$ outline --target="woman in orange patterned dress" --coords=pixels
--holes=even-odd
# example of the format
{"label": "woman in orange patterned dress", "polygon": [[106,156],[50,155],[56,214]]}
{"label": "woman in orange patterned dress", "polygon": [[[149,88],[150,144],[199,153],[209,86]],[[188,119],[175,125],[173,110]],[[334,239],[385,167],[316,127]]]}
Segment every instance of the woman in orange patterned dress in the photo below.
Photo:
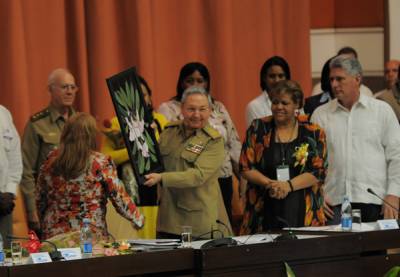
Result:
{"label": "woman in orange patterned dress", "polygon": [[298,109],[302,109],[303,99],[303,93],[299,85],[295,81],[283,80],[272,91],[272,116],[256,119],[252,123],[247,132],[240,156],[240,169],[243,177],[248,180],[248,186],[246,194],[246,205],[240,232],[242,235],[255,233],[289,226],[294,227],[317,225],[323,225],[326,221],[323,210],[323,200],[322,187],[326,173],[326,143],[324,131],[318,126],[308,122],[307,117],[298,115]]}
{"label": "woman in orange patterned dress", "polygon": [[143,217],[117,177],[117,172],[115,166],[110,157],[95,151],[96,147],[96,120],[91,116],[84,113],[77,113],[69,119],[64,128],[61,136],[60,147],[49,154],[47,161],[42,166],[37,183],[36,198],[42,232],[42,238],[46,239],[62,233],[79,230],[82,224],[82,218],[89,218],[91,222],[91,227],[99,239],[108,237],[107,227],[105,222],[107,198],[110,198],[117,211],[124,217],[132,222],[133,227],[140,228],[143,224]]}

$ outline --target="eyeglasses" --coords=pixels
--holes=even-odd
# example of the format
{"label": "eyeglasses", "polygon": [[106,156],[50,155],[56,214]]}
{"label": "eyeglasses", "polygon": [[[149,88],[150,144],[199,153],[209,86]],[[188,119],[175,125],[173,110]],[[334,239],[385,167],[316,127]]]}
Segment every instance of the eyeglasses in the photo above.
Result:
{"label": "eyeglasses", "polygon": [[75,92],[76,91],[78,90],[78,86],[77,86],[74,84],[63,84],[59,85],[54,85],[64,92],[68,91],[69,88],[70,90]]}

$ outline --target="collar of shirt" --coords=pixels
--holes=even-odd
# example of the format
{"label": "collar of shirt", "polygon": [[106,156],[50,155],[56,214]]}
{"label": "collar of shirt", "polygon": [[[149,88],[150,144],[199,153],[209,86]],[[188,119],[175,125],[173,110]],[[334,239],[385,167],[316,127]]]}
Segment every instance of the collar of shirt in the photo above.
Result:
{"label": "collar of shirt", "polygon": [[[65,120],[65,118],[59,112],[56,108],[50,105],[48,108],[50,113],[50,119],[53,123],[60,119],[61,118],[64,122]],[[74,110],[72,107],[68,109],[70,110],[69,111],[68,114],[71,115],[76,112]]]}
{"label": "collar of shirt", "polygon": [[180,134],[184,139],[185,140],[197,135],[200,130],[201,129],[195,129],[191,134],[187,136],[187,133],[184,131],[186,130],[184,125],[183,120],[179,127],[179,132]]}
{"label": "collar of shirt", "polygon": [[264,95],[265,100],[269,107],[271,106],[271,101],[269,97],[268,92],[265,90],[263,90],[263,94],[261,95]]}
{"label": "collar of shirt", "polygon": [[[370,99],[369,98],[369,97],[364,95],[360,93],[360,95],[358,101],[354,104],[352,108],[359,106],[367,107]],[[333,99],[335,100],[330,101],[330,108],[331,112],[334,112],[338,110],[339,109],[347,111],[349,110],[346,108],[338,102],[338,99]]]}

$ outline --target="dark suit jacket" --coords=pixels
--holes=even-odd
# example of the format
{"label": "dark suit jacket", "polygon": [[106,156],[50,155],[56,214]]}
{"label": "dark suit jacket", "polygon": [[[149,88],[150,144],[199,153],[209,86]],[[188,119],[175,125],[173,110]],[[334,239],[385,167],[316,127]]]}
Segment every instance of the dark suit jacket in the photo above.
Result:
{"label": "dark suit jacket", "polygon": [[304,108],[304,112],[311,118],[312,113],[316,110],[315,109],[324,104],[328,102],[330,99],[327,98],[327,99],[322,102],[321,101],[322,96],[323,98],[324,93],[322,93],[320,94],[308,97],[305,101]]}

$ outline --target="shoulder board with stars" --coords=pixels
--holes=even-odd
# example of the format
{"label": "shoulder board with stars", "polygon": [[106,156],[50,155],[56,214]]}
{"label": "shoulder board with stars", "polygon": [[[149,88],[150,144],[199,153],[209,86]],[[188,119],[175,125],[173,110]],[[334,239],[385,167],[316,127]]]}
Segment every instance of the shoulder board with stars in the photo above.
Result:
{"label": "shoulder board with stars", "polygon": [[51,112],[47,109],[45,109],[35,114],[30,118],[31,122],[34,122],[43,118],[49,115],[50,113]]}

